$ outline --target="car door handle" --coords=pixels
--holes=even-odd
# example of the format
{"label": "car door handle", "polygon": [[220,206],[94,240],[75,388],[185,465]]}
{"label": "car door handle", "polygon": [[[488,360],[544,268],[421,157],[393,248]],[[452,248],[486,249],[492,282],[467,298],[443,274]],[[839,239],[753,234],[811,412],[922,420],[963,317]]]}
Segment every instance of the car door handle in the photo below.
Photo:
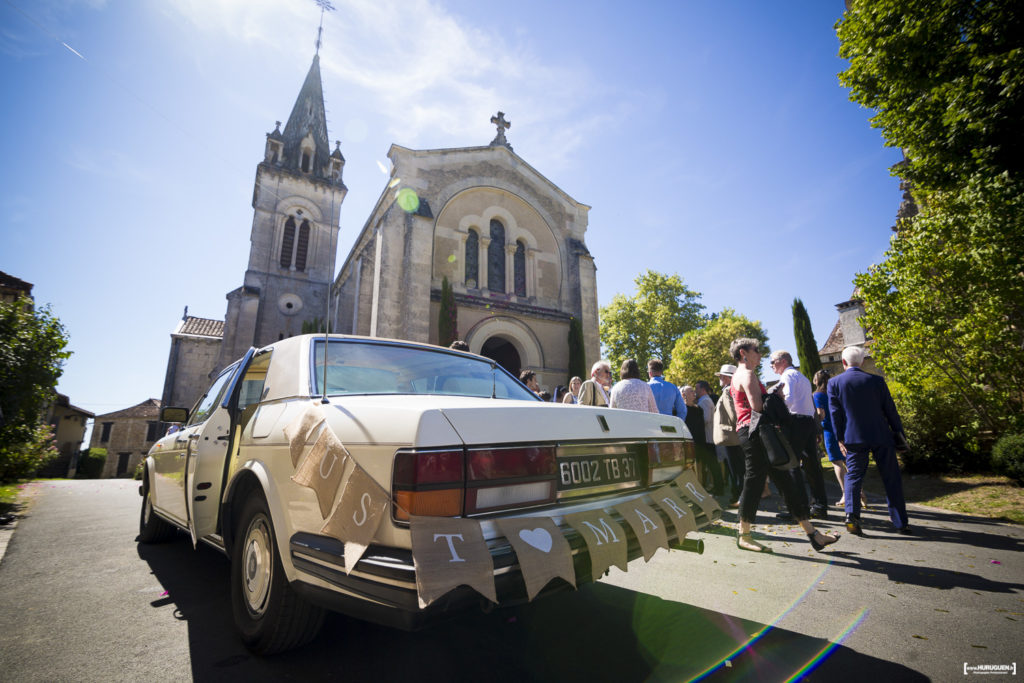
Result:
{"label": "car door handle", "polygon": [[200,433],[196,432],[197,433],[190,434],[188,438],[190,440],[198,440],[200,437]]}
{"label": "car door handle", "polygon": [[226,441],[230,439],[230,435],[222,435],[218,437],[217,438],[218,441]]}

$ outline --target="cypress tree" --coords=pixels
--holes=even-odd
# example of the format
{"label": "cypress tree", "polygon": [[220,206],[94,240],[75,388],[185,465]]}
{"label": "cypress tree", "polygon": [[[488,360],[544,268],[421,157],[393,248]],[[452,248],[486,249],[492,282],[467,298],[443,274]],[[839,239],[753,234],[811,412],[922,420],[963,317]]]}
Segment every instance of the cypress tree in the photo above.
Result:
{"label": "cypress tree", "polygon": [[458,338],[457,319],[457,309],[453,291],[446,276],[442,280],[441,300],[438,321],[438,344],[447,347]]}
{"label": "cypress tree", "polygon": [[567,386],[572,377],[577,376],[583,379],[587,379],[586,364],[582,325],[579,319],[574,316],[571,318],[568,335],[569,356]]}
{"label": "cypress tree", "polygon": [[795,298],[793,303],[792,310],[794,325],[794,334],[801,373],[812,380],[815,373],[823,368],[822,366],[816,342],[814,338],[808,314],[800,298]]}

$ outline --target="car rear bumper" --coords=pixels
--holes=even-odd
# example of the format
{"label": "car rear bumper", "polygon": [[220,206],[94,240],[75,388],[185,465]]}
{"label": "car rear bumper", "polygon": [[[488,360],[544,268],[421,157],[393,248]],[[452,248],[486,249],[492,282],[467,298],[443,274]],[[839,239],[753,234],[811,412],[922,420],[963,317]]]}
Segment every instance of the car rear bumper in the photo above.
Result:
{"label": "car rear bumper", "polygon": [[[290,542],[291,561],[300,573],[318,578],[334,588],[329,588],[299,579],[292,583],[293,588],[310,602],[363,620],[405,630],[414,630],[470,610],[490,611],[496,607],[507,607],[527,602],[526,589],[514,550],[503,537],[488,542],[494,564],[494,575],[498,604],[492,603],[470,587],[460,586],[423,608],[419,607],[412,553],[407,549],[378,546],[370,546],[351,573],[345,573],[344,544],[335,538],[307,533],[295,533]],[[571,547],[577,585],[591,581],[591,563],[584,539],[571,527],[565,526],[561,529]],[[680,544],[670,520],[661,513],[669,535],[669,544],[674,549],[703,553],[703,540],[685,538]],[[631,561],[643,555],[640,546],[628,523],[616,515],[626,532],[628,543],[627,558]],[[539,593],[538,597],[572,588],[564,579],[554,579]],[[719,518],[719,513],[710,520],[695,507],[694,511],[698,528],[703,528]]]}

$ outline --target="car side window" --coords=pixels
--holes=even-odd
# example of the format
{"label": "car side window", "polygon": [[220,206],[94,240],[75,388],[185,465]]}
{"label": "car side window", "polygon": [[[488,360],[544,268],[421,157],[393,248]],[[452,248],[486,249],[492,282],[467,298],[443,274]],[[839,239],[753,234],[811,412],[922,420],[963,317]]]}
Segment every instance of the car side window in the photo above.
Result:
{"label": "car side window", "polygon": [[188,426],[199,424],[205,421],[209,416],[213,409],[219,402],[231,376],[235,370],[235,366],[232,366],[222,372],[200,400],[189,419]]}

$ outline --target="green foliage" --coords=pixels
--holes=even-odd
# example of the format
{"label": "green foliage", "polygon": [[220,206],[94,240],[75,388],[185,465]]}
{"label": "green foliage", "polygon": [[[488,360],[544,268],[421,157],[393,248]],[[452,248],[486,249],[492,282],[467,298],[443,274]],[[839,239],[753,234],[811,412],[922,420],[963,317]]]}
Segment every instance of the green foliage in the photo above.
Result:
{"label": "green foliage", "polygon": [[918,431],[915,449],[935,448],[930,466],[983,467],[985,447],[1003,434],[1024,431],[1024,203],[1024,130],[1020,125],[1024,104],[1024,28],[1020,3],[1002,0],[856,0],[837,28],[849,69],[839,76],[855,101],[876,111],[872,124],[881,129],[889,145],[902,147],[907,160],[895,169],[910,185],[921,214],[900,220],[884,262],[855,277],[867,310],[863,320],[873,338],[872,352],[883,371],[906,389],[898,406]]}
{"label": "green foliage", "polygon": [[568,385],[572,377],[577,376],[584,379],[588,377],[586,365],[585,353],[582,324],[578,318],[572,317],[569,328],[568,335],[569,358],[568,371],[568,376],[565,384]]}
{"label": "green foliage", "polygon": [[4,418],[0,422],[0,482],[11,475],[6,473],[22,471],[29,467],[33,472],[38,463],[31,465],[40,454],[36,452],[45,439],[40,430],[40,420],[47,405],[54,397],[54,390],[62,371],[63,361],[71,355],[65,349],[68,340],[62,324],[45,308],[34,310],[30,299],[24,298],[14,302],[0,302],[0,415]]}
{"label": "green foliage", "polygon": [[439,313],[438,318],[438,345],[446,347],[459,338],[457,326],[457,319],[458,313],[453,290],[446,276],[442,280],[442,287]]}
{"label": "green foliage", "polygon": [[992,463],[997,472],[1004,474],[1024,486],[1024,434],[1017,433],[1015,434],[1006,434],[997,441],[992,451]]}
{"label": "green foliage", "polygon": [[97,479],[101,477],[107,458],[107,449],[101,448],[91,448],[81,452],[75,475],[75,479]]}
{"label": "green foliage", "polygon": [[678,275],[667,275],[649,270],[636,277],[637,294],[633,297],[616,294],[610,304],[600,310],[600,328],[601,342],[614,369],[627,359],[635,358],[642,367],[652,357],[660,357],[666,366],[670,363],[676,341],[686,333],[702,327],[709,318],[701,312],[706,308],[700,302],[701,294],[688,288]]}
{"label": "green foliage", "polygon": [[313,319],[305,321],[304,320],[301,326],[301,334],[322,333],[326,332],[326,325],[323,319],[319,317],[314,317]]}
{"label": "green foliage", "polygon": [[747,337],[761,340],[763,347],[763,353],[768,354],[770,350],[767,343],[768,338],[759,321],[752,321],[727,307],[720,313],[716,315],[702,328],[689,331],[675,343],[671,363],[667,365],[664,374],[667,379],[678,385],[693,384],[700,380],[708,381],[715,387],[715,374],[723,364],[735,364],[734,360],[729,354],[729,346],[736,338]]}
{"label": "green foliage", "polygon": [[36,423],[33,427],[28,440],[22,443],[9,446],[0,451],[0,482],[9,482],[32,477],[40,468],[58,454],[52,428],[49,424]]}
{"label": "green foliage", "polygon": [[1017,0],[854,0],[837,27],[841,56],[849,61],[849,68],[839,76],[842,84],[850,89],[850,99],[876,112],[871,125],[881,129],[888,145],[903,148],[909,164],[899,174],[924,192],[959,188],[976,175],[994,177],[1005,172],[1018,179],[1024,167],[1024,131],[1020,124],[1024,110],[1024,53],[1021,38],[1024,33],[1021,5]]}
{"label": "green foliage", "polygon": [[988,465],[988,455],[985,449],[986,444],[980,439],[977,420],[964,407],[963,403],[956,394],[941,390],[941,382],[935,381],[926,384],[927,388],[910,389],[890,379],[889,385],[912,450],[900,456],[906,470],[911,473],[964,473],[985,470]]}
{"label": "green foliage", "polygon": [[930,391],[955,394],[962,410],[959,425],[975,422],[992,437],[1024,427],[1024,279],[1024,198],[999,178],[979,189],[974,181],[964,192],[936,194],[923,213],[911,220],[902,220],[900,232],[894,237],[882,263],[855,277],[865,303],[864,319],[874,339],[873,353],[887,375],[908,387],[921,401]]}
{"label": "green foliage", "polygon": [[795,298],[792,309],[794,326],[794,335],[796,343],[796,350],[799,360],[799,368],[802,374],[813,381],[814,374],[823,368],[818,353],[818,346],[815,340],[807,311],[802,302],[799,298]]}

